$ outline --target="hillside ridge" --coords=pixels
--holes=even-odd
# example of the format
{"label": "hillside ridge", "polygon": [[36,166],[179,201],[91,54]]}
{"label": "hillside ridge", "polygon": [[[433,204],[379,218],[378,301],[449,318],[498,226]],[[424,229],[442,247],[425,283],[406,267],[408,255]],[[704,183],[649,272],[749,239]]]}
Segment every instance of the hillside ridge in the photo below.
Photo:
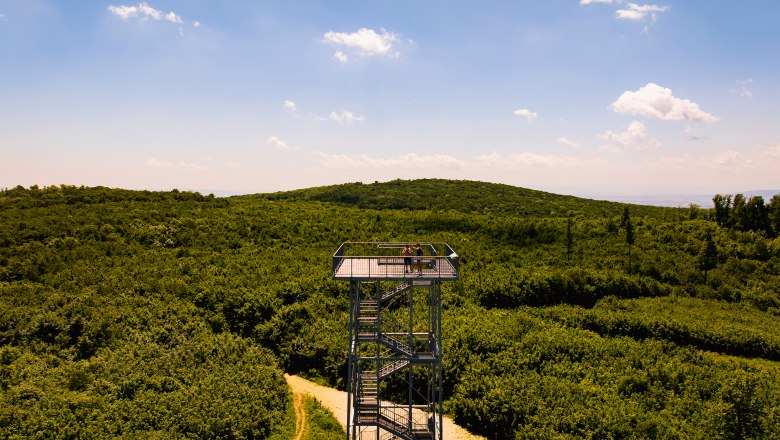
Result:
{"label": "hillside ridge", "polygon": [[[359,182],[349,183],[254,195],[269,200],[309,200],[367,209],[457,211],[465,213],[485,213],[526,216],[564,217],[571,215],[619,215],[625,207],[625,203],[597,200],[558,194],[504,184],[469,180],[427,179],[406,180],[396,179],[391,181],[366,184]],[[633,211],[640,216],[662,217],[671,212],[679,212],[680,208],[669,208],[644,205],[632,205]]]}

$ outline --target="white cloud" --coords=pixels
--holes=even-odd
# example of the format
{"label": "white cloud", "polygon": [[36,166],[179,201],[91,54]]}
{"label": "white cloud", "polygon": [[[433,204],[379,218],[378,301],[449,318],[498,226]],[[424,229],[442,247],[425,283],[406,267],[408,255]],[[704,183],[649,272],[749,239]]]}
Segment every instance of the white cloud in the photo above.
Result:
{"label": "white cloud", "polygon": [[172,11],[167,14],[166,13],[165,19],[170,22],[178,24],[182,24],[183,23],[180,17],[173,12]]}
{"label": "white cloud", "polygon": [[527,118],[528,122],[533,122],[538,117],[538,113],[530,111],[530,110],[523,108],[512,111],[515,115]]}
{"label": "white cloud", "polygon": [[334,59],[335,59],[341,63],[346,63],[349,61],[349,57],[343,52],[339,50],[338,50],[333,54]]}
{"label": "white cloud", "polygon": [[138,14],[138,7],[134,6],[117,6],[109,5],[108,10],[114,14],[125,20]]}
{"label": "white cloud", "polygon": [[151,19],[156,21],[165,20],[177,24],[182,24],[183,22],[181,18],[172,11],[165,14],[160,10],[154,8],[144,1],[135,6],[121,5],[119,6],[109,5],[108,9],[110,12],[124,20],[137,17],[143,20]]}
{"label": "white cloud", "polygon": [[718,118],[701,110],[698,104],[686,99],[674,97],[671,90],[653,83],[649,83],[635,92],[629,91],[624,91],[610,107],[613,111],[620,113],[644,116],[644,117],[669,121],[676,121],[680,120],[713,122],[718,120]]}
{"label": "white cloud", "polygon": [[657,139],[648,137],[646,131],[645,125],[638,121],[632,121],[624,132],[616,133],[608,130],[603,134],[598,137],[605,140],[607,144],[599,148],[600,151],[611,152],[616,152],[620,151],[624,148],[633,148],[641,150],[658,148],[662,145]]}
{"label": "white cloud", "polygon": [[[655,162],[658,166],[666,168],[693,171],[697,170],[704,173],[709,173],[713,170],[727,171],[731,175],[740,175],[752,176],[759,179],[763,177],[776,175],[776,171],[780,165],[780,144],[773,147],[767,147],[740,151],[732,149],[717,151],[697,156],[688,153],[680,155],[663,157]],[[768,180],[772,180],[771,176]]]}
{"label": "white cloud", "polygon": [[571,156],[545,155],[527,152],[506,155],[494,152],[487,155],[476,156],[473,161],[481,167],[492,169],[509,170],[531,167],[532,168],[587,168],[593,161],[586,160]]}
{"label": "white cloud", "polygon": [[466,163],[461,160],[446,154],[421,155],[414,153],[403,154],[396,157],[384,158],[378,158],[363,154],[363,155],[354,156],[339,154],[317,153],[323,160],[322,165],[327,168],[345,170],[386,169],[461,169],[466,167]]}
{"label": "white cloud", "polygon": [[192,24],[193,27],[198,28],[202,25],[201,24],[200,22],[196,20]]}
{"label": "white cloud", "polygon": [[360,115],[356,115],[349,111],[346,110],[339,113],[333,112],[329,115],[330,119],[341,124],[350,124],[357,121],[362,121],[366,118]]}
{"label": "white cloud", "polygon": [[753,83],[753,79],[748,79],[744,80],[737,80],[736,82],[739,89],[733,91],[738,93],[740,97],[745,97],[752,98],[753,94],[751,90],[748,89],[748,86]]}
{"label": "white cloud", "polygon": [[689,124],[686,125],[686,126],[682,128],[683,133],[687,135],[689,140],[694,141],[704,140],[708,139],[707,137],[703,137],[696,134],[695,133],[693,127]]}
{"label": "white cloud", "polygon": [[162,16],[162,11],[155,9],[147,4],[146,2],[139,3],[138,9],[141,14],[151,17],[156,20],[160,20]]}
{"label": "white cloud", "polygon": [[204,170],[208,167],[193,163],[162,161],[155,158],[151,158],[146,161],[145,165],[150,168],[167,169],[183,169]]}
{"label": "white cloud", "polygon": [[616,11],[616,18],[637,21],[643,20],[649,13],[654,21],[657,17],[657,13],[669,11],[670,6],[646,5],[638,5],[634,3],[628,3],[626,9],[620,9]]}
{"label": "white cloud", "polygon": [[290,100],[286,100],[283,102],[283,106],[286,111],[290,113],[297,111],[297,107],[296,103]]}
{"label": "white cloud", "polygon": [[265,143],[280,150],[295,151],[302,150],[302,148],[295,146],[291,146],[279,138],[275,136],[270,136]]}
{"label": "white cloud", "polygon": [[715,153],[709,156],[707,159],[710,165],[719,166],[719,167],[726,166],[732,166],[736,164],[745,163],[749,164],[750,160],[746,160],[745,156],[741,152],[733,150],[726,150],[724,151]]}
{"label": "white cloud", "polygon": [[[393,57],[399,56],[398,51],[394,50],[394,44],[400,41],[396,35],[383,29],[378,33],[372,29],[366,28],[361,28],[354,32],[350,33],[327,31],[323,36],[323,42],[336,45],[346,49],[354,50],[359,54],[363,56],[372,56],[377,55]],[[340,62],[345,63],[349,60],[348,56],[343,50],[339,49],[334,54],[334,58]]]}
{"label": "white cloud", "polygon": [[735,150],[724,150],[698,156],[695,156],[689,153],[673,156],[668,156],[660,158],[656,161],[651,163],[657,167],[669,170],[675,169],[680,170],[696,170],[698,171],[718,169],[727,169],[736,171],[740,169],[749,168],[755,164],[754,158]]}
{"label": "white cloud", "polygon": [[565,137],[557,137],[557,142],[570,147],[577,150],[581,149],[581,145],[577,142],[571,140]]}
{"label": "white cloud", "polygon": [[765,153],[767,157],[775,159],[780,160],[780,144],[779,142],[776,146],[768,148]]}

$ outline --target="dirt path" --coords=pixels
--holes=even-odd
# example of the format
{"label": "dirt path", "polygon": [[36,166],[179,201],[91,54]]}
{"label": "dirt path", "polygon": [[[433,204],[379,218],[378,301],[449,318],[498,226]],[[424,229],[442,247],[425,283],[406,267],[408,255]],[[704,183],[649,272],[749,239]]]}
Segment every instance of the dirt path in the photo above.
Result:
{"label": "dirt path", "polygon": [[303,401],[303,393],[293,391],[293,400],[295,412],[295,425],[296,427],[295,432],[295,436],[294,440],[300,440],[303,436],[305,430],[306,422],[306,414]]}
{"label": "dirt path", "polygon": [[[297,376],[284,375],[293,392],[293,395],[308,394],[315,398],[325,407],[331,411],[342,426],[346,429],[347,393],[332,388],[321,386]],[[451,440],[485,440],[485,438],[470,433],[464,429],[456,425],[451,419],[444,417],[443,422],[443,433],[444,439]],[[298,424],[296,420],[296,433]],[[296,419],[298,414],[296,409]],[[305,421],[305,413],[303,417]]]}

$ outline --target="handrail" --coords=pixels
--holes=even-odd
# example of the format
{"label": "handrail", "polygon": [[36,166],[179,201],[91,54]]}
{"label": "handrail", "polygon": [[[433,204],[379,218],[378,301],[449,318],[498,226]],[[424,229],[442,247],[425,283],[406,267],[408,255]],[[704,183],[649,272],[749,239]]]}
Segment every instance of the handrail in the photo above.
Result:
{"label": "handrail", "polygon": [[428,256],[418,257],[422,263],[422,275],[416,271],[418,256],[414,258],[414,270],[410,272],[405,272],[403,267],[404,263],[402,257],[373,256],[333,256],[333,277],[362,278],[379,278],[405,280],[428,279],[432,277],[438,279],[459,279],[459,261],[458,257],[442,256]]}
{"label": "handrail", "polygon": [[[348,256],[352,255],[359,256],[359,255],[366,256],[376,255],[381,250],[386,250],[389,252],[408,246],[415,246],[418,242],[348,242],[342,243],[334,254],[334,256]],[[439,255],[439,250],[443,248],[446,255],[452,254],[452,249],[447,243],[427,242],[419,242],[421,247],[426,250],[429,255]],[[381,255],[385,256],[401,256],[399,251]]]}
{"label": "handrail", "polygon": [[333,272],[334,274],[338,270],[338,266],[341,262],[343,260],[339,260],[338,257],[343,257],[344,253],[344,249],[347,244],[348,243],[342,243],[334,254],[333,257]]}
{"label": "handrail", "polygon": [[[409,242],[343,242],[333,255],[332,268],[333,277],[337,279],[414,279],[420,276],[419,271],[405,272],[405,256],[401,254],[400,249],[413,243]],[[459,257],[448,243],[441,243],[425,242],[420,244],[424,251],[423,256],[411,255],[415,269],[420,259],[425,266],[422,272],[424,277],[438,279],[450,280],[459,278]]]}
{"label": "handrail", "polygon": [[[412,414],[411,421],[409,415],[409,406],[380,406],[379,413],[379,418],[384,419],[392,424],[394,429],[400,433],[410,436],[414,431],[428,431],[429,427],[428,422],[428,414],[424,412],[416,414]],[[421,417],[424,420],[420,421]]]}

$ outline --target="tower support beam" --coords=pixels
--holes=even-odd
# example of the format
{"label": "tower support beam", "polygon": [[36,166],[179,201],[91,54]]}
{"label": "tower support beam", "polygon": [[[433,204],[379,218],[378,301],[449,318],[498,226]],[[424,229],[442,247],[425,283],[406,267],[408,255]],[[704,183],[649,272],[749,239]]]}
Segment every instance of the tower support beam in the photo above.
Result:
{"label": "tower support beam", "polygon": [[333,256],[333,279],[350,281],[348,373],[347,440],[380,439],[441,440],[443,436],[441,322],[441,285],[443,281],[457,280],[459,276],[458,256],[447,243],[426,243],[415,254],[417,271],[410,270],[400,251],[411,243],[344,243]]}

